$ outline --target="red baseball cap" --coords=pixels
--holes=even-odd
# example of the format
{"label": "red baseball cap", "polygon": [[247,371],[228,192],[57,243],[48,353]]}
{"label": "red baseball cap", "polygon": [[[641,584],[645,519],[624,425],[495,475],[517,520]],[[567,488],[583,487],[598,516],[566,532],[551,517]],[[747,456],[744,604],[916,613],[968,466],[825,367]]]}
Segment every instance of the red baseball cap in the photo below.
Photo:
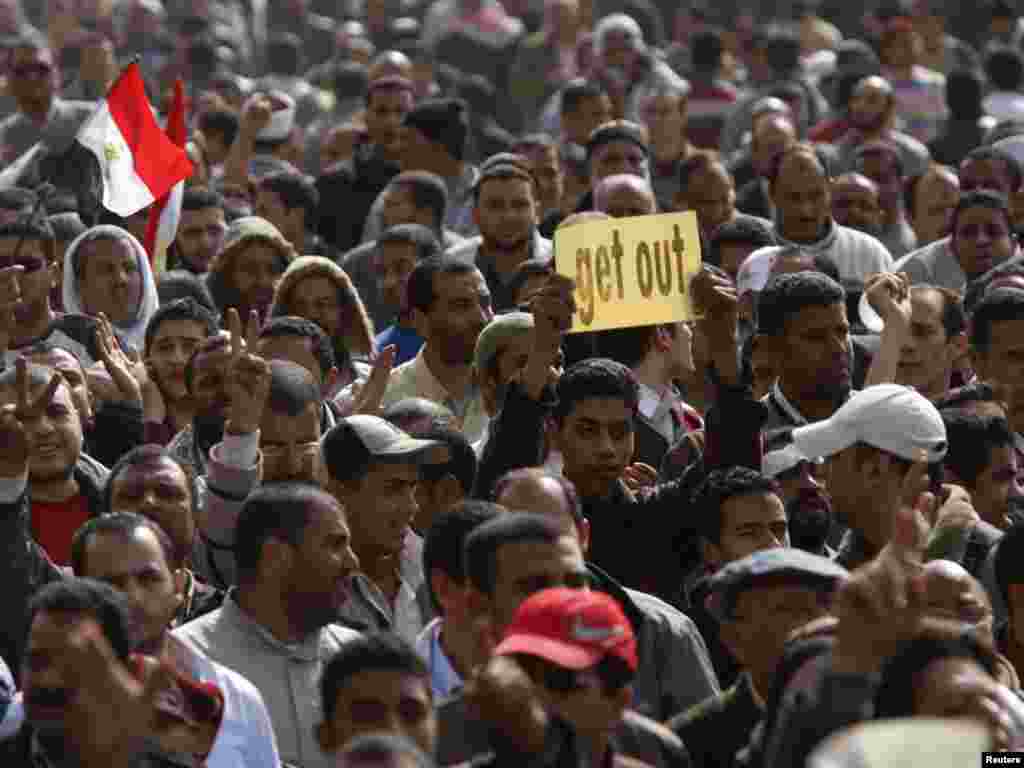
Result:
{"label": "red baseball cap", "polygon": [[497,655],[523,654],[538,657],[565,669],[582,670],[591,668],[607,656],[619,657],[634,673],[638,666],[636,639],[631,625],[616,600],[601,592],[564,588],[552,588],[535,593],[521,604],[495,651]]}

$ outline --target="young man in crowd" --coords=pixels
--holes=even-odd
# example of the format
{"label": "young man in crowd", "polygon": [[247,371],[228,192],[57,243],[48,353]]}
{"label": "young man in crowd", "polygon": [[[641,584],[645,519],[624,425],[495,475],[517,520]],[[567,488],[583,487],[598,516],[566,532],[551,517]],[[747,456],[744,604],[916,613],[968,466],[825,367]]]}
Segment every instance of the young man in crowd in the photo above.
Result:
{"label": "young man in crowd", "polygon": [[403,556],[410,524],[418,512],[416,489],[421,464],[445,464],[450,460],[446,447],[439,442],[414,438],[377,416],[355,415],[341,420],[322,440],[325,488],[348,510],[348,520],[352,533],[352,546],[362,565],[362,572],[353,585],[353,594],[342,615],[350,626],[391,631],[413,642],[425,623],[417,601],[417,593],[423,582],[422,564],[410,562]]}
{"label": "young man in crowd", "polygon": [[324,754],[333,755],[362,734],[389,733],[406,738],[428,755],[434,754],[437,735],[437,719],[427,666],[408,643],[389,633],[370,633],[353,640],[330,658],[325,667],[320,683],[321,708],[324,720],[317,727],[317,739]]}
{"label": "young man in crowd", "polygon": [[312,230],[316,222],[316,213],[319,201],[317,189],[309,178],[295,171],[279,171],[263,177],[258,181],[254,202],[254,214],[271,222],[292,246],[297,254],[307,255],[333,256],[328,248]]}
{"label": "young man in crowd", "polygon": [[446,405],[457,416],[461,428],[472,443],[483,437],[487,422],[473,365],[475,346],[480,333],[493,317],[490,294],[482,274],[471,262],[448,256],[418,262],[405,285],[413,325],[426,342],[414,359],[391,372],[382,403],[384,407],[407,397],[423,397]]}
{"label": "young man in crowd", "polygon": [[423,344],[423,339],[413,326],[406,295],[406,285],[418,262],[440,256],[441,247],[430,230],[418,224],[402,224],[385,230],[376,241],[375,266],[377,270],[377,292],[381,299],[380,305],[388,311],[387,320],[376,321],[381,328],[375,340],[377,349],[382,350],[393,343],[397,347],[394,365],[401,365],[415,358]]}
{"label": "young man in crowd", "polygon": [[226,222],[223,201],[218,194],[203,187],[190,187],[183,193],[181,217],[175,241],[172,245],[173,266],[202,276],[207,273],[214,258],[220,249],[228,228]]}

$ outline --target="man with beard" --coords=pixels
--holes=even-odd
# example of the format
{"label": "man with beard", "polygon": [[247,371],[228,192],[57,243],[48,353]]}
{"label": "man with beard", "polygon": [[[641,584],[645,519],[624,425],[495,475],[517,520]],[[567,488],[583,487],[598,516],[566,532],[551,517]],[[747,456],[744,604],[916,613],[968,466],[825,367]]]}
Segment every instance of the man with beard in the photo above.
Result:
{"label": "man with beard", "polygon": [[832,184],[832,217],[838,225],[852,228],[877,237],[881,231],[882,213],[879,197],[879,189],[876,183],[861,173],[851,172],[839,176]]}
{"label": "man with beard", "polygon": [[90,521],[76,533],[73,545],[72,562],[75,575],[108,584],[125,597],[137,636],[136,652],[175,664],[198,682],[213,685],[223,695],[224,707],[220,724],[204,765],[210,768],[244,765],[262,768],[278,768],[279,760],[269,717],[261,695],[250,682],[237,673],[188,649],[170,633],[185,597],[185,573],[174,565],[174,547],[166,533],[154,522],[137,514],[109,514]]}
{"label": "man with beard", "polygon": [[[481,235],[481,241],[476,250],[475,261],[484,276],[491,294],[494,311],[500,312],[514,307],[514,298],[509,286],[520,264],[532,258],[551,258],[552,243],[537,233],[538,219],[537,191],[535,180],[527,170],[510,163],[502,163],[485,168],[474,189],[473,217]],[[459,254],[468,257],[472,255],[471,250]]]}
{"label": "man with beard", "polygon": [[851,350],[844,289],[823,273],[807,271],[773,276],[760,294],[758,305],[758,338],[778,371],[778,378],[763,402],[769,407],[769,416],[763,427],[768,430],[805,424],[810,420],[828,418],[848,397],[851,390]]}
{"label": "man with beard", "polygon": [[172,246],[176,268],[180,268],[198,275],[205,275],[209,269],[215,255],[219,251],[227,230],[223,202],[219,195],[202,187],[188,187],[183,194],[181,216],[176,238]]}
{"label": "man with beard", "polygon": [[242,317],[248,317],[251,311],[256,311],[261,321],[267,317],[273,301],[275,289],[297,252],[272,223],[255,216],[247,216],[235,220],[229,227],[222,247],[212,261],[207,279],[207,285],[222,314],[234,307]]}
{"label": "man with beard", "polygon": [[768,437],[768,449],[765,454],[762,465],[763,474],[777,483],[779,495],[785,505],[791,546],[818,555],[833,557],[834,553],[827,541],[833,526],[833,516],[830,499],[825,488],[823,461],[813,462],[804,457],[790,441],[789,431],[785,430],[777,440],[786,444],[776,447],[772,446],[772,436]]}
{"label": "man with beard", "polygon": [[887,142],[897,147],[902,159],[904,171],[908,177],[923,173],[927,170],[930,163],[930,155],[927,148],[914,138],[894,129],[896,104],[893,88],[889,81],[876,75],[863,78],[855,87],[848,110],[850,129],[836,144],[840,166],[844,170],[852,168],[855,150],[863,144],[879,141]]}
{"label": "man with beard", "polygon": [[410,397],[421,397],[444,405],[451,410],[466,437],[471,443],[480,440],[486,430],[487,419],[473,362],[476,342],[481,330],[492,320],[491,297],[483,276],[472,262],[448,256],[441,256],[418,263],[409,277],[406,290],[414,328],[426,341],[415,359],[396,368],[391,373],[382,402],[383,407]]}
{"label": "man with beard", "polygon": [[330,763],[317,744],[314,733],[322,717],[316,704],[323,664],[357,634],[334,623],[349,595],[349,584],[360,563],[351,548],[346,515],[335,499],[315,486],[302,483],[280,483],[259,489],[244,502],[234,533],[239,580],[220,609],[173,631],[173,635],[197,652],[241,674],[257,687],[267,706],[282,762],[309,768],[326,768]]}

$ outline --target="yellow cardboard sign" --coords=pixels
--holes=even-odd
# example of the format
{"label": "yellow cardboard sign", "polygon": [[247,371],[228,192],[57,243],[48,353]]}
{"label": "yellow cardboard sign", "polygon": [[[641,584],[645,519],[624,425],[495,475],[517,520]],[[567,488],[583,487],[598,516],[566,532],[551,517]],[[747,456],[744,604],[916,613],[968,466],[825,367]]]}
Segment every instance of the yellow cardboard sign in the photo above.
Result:
{"label": "yellow cardboard sign", "polygon": [[689,283],[701,266],[701,248],[695,211],[582,222],[555,231],[555,259],[557,272],[576,281],[576,312],[573,319],[572,333],[676,322],[693,319],[694,314],[689,294]]}

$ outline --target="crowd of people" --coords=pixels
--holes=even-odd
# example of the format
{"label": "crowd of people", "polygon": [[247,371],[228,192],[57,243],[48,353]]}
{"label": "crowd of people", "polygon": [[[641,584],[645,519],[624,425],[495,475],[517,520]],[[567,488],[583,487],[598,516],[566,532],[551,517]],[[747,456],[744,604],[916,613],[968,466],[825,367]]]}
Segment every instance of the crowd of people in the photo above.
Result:
{"label": "crowd of people", "polygon": [[[1011,2],[699,2],[555,0],[0,0],[0,765],[12,768],[444,768],[457,765],[550,768],[859,768],[924,762],[937,768],[980,765],[981,753],[1024,750],[1024,72],[1024,19]],[[598,221],[695,211],[703,261],[687,287],[692,320],[571,334],[582,292],[556,267],[558,231]],[[74,139],[126,64],[138,61],[157,120],[166,123],[182,82],[192,174],[184,184],[175,239],[165,254],[154,255],[150,208],[123,219],[103,207],[99,163]]]}

